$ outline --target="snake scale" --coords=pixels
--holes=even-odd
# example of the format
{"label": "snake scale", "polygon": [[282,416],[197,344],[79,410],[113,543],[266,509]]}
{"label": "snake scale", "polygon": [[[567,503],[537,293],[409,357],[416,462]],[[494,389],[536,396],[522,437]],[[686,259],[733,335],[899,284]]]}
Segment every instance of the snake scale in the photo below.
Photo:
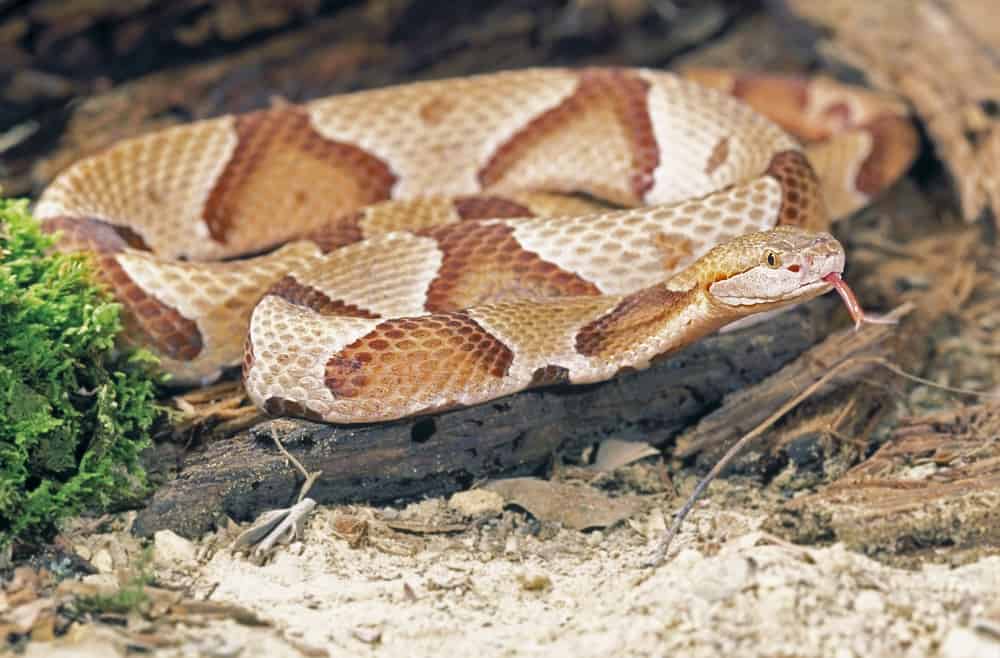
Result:
{"label": "snake scale", "polygon": [[151,348],[178,385],[206,383],[242,363],[246,392],[265,411],[339,423],[383,421],[481,402],[536,386],[599,381],[641,367],[737,320],[798,303],[842,286],[844,251],[826,231],[832,221],[861,207],[905,172],[918,148],[905,106],[890,98],[830,80],[708,70],[675,73],[627,68],[520,70],[381,88],[182,125],[118,143],[67,168],[44,192],[35,209],[48,231],[59,231],[61,248],[92,253],[102,279],[124,305],[128,340]]}

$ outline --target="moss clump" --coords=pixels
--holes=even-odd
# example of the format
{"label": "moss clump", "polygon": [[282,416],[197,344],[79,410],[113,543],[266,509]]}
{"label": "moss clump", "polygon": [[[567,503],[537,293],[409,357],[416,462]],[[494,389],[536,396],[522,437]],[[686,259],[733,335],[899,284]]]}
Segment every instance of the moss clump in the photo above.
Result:
{"label": "moss clump", "polygon": [[81,256],[51,252],[52,238],[42,233],[37,223],[29,214],[26,200],[0,200],[0,549],[15,538],[38,539],[53,530],[58,520],[86,509],[99,510],[140,494],[146,485],[138,457],[149,442],[149,431],[158,413],[151,371],[154,360],[147,352],[115,357],[115,338],[121,328],[120,307],[94,282],[88,260]]}

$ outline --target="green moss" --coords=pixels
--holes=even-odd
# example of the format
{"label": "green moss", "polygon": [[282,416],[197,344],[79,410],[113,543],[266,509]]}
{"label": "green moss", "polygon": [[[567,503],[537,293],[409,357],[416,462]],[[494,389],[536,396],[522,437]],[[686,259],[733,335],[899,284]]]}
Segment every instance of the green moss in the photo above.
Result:
{"label": "green moss", "polygon": [[151,374],[154,358],[143,351],[115,357],[115,338],[121,328],[120,307],[95,283],[86,258],[51,251],[52,238],[42,233],[29,213],[26,200],[0,200],[0,548],[15,538],[37,539],[52,531],[58,520],[86,509],[100,510],[140,494],[146,486],[138,455],[149,442],[149,431],[158,413]]}

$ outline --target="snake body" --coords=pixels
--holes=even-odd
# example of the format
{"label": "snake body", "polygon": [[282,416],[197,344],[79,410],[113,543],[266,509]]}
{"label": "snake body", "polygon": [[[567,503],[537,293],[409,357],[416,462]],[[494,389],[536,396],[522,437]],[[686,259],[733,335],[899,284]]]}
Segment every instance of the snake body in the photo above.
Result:
{"label": "snake body", "polygon": [[702,70],[680,75],[643,69],[532,69],[397,86],[192,123],[126,141],[71,166],[46,189],[35,209],[47,228],[61,233],[60,247],[91,252],[105,281],[125,307],[129,338],[154,350],[177,383],[206,383],[240,362],[250,399],[269,412],[343,423],[380,421],[485,401],[535,386],[599,381],[648,363],[742,317],[794,304],[831,290],[826,278],[843,270],[844,250],[824,231],[831,221],[862,206],[904,172],[916,152],[916,136],[903,107],[890,99],[833,82]]}

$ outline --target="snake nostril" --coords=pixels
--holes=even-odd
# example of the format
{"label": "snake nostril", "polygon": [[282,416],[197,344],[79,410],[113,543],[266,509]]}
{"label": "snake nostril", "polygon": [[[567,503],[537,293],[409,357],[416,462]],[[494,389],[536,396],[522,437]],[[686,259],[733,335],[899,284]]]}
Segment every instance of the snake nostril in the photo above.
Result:
{"label": "snake nostril", "polygon": [[789,265],[787,269],[791,272],[796,272],[794,273],[800,272],[801,268],[798,264]]}

